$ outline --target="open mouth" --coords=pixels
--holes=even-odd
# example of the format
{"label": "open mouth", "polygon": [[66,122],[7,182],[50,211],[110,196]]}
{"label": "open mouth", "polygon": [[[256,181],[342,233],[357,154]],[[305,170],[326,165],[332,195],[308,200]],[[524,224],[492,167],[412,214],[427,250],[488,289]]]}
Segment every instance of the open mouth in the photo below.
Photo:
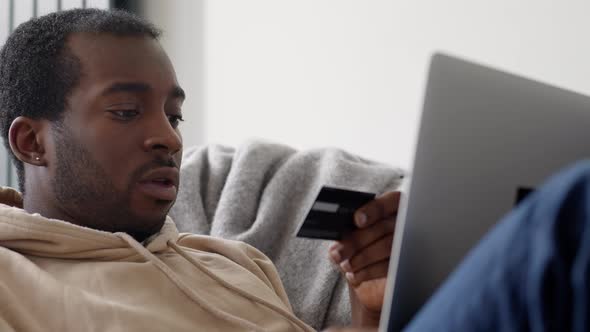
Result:
{"label": "open mouth", "polygon": [[157,200],[166,201],[175,201],[177,193],[177,189],[173,182],[169,179],[161,179],[156,179],[145,181],[139,183],[139,188],[141,192],[148,196]]}
{"label": "open mouth", "polygon": [[167,167],[162,167],[160,168],[154,169],[148,172],[139,183],[139,187],[140,191],[147,196],[160,201],[173,201],[176,199],[178,184],[178,169]]}
{"label": "open mouth", "polygon": [[171,180],[163,178],[157,178],[159,179],[155,179],[151,180],[152,183],[164,186],[173,186],[173,182]]}

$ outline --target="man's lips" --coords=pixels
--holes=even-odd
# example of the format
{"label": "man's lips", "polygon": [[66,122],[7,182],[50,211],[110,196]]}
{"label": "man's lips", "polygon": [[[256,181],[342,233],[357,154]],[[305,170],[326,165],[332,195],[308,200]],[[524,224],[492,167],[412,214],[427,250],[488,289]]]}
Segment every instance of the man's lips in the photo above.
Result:
{"label": "man's lips", "polygon": [[167,167],[161,167],[150,171],[143,176],[139,183],[139,190],[145,194],[159,200],[172,201],[176,199],[179,175],[177,168]]}

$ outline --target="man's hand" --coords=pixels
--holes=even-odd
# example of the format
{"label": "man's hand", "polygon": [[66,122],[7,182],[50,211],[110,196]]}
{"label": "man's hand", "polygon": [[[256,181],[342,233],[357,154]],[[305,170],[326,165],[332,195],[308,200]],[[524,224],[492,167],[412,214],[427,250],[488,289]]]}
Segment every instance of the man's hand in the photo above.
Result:
{"label": "man's hand", "polygon": [[330,256],[333,262],[339,265],[340,269],[348,281],[350,291],[353,319],[353,325],[370,325],[377,326],[378,324],[384,296],[394,230],[400,196],[400,192],[389,192],[384,194],[355,211],[355,223],[359,228],[331,246],[329,250]]}

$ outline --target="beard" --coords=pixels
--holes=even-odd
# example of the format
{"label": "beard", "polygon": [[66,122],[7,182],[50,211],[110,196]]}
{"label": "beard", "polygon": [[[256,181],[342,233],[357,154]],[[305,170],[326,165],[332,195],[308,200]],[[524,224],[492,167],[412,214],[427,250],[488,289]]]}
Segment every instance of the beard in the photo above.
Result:
{"label": "beard", "polygon": [[126,189],[118,190],[106,172],[83,145],[79,143],[69,130],[62,125],[56,128],[54,137],[56,145],[56,162],[55,175],[52,180],[54,196],[64,213],[72,219],[67,221],[82,226],[109,232],[124,232],[129,234],[139,241],[141,241],[160,230],[165,220],[165,216],[156,216],[148,218],[138,216],[131,210],[131,202],[132,186],[143,173],[153,167],[153,163],[140,168],[132,173]]}

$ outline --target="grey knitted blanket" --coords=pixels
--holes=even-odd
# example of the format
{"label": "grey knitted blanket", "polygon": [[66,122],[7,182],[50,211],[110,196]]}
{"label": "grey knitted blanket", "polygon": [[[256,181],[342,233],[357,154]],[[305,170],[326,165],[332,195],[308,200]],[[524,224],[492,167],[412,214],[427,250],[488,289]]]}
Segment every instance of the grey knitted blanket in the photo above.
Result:
{"label": "grey knitted blanket", "polygon": [[258,141],[250,141],[236,149],[217,145],[190,148],[185,150],[181,173],[181,184],[177,200],[170,214],[180,231],[205,234],[228,239],[241,240],[254,246],[266,254],[276,265],[296,315],[315,328],[319,329],[332,324],[346,324],[350,322],[350,308],[346,283],[328,257],[329,241],[296,238],[295,234],[323,184],[362,191],[380,193],[396,189],[400,184],[402,171],[386,165],[369,161],[336,149],[324,149],[297,151],[287,146]]}

